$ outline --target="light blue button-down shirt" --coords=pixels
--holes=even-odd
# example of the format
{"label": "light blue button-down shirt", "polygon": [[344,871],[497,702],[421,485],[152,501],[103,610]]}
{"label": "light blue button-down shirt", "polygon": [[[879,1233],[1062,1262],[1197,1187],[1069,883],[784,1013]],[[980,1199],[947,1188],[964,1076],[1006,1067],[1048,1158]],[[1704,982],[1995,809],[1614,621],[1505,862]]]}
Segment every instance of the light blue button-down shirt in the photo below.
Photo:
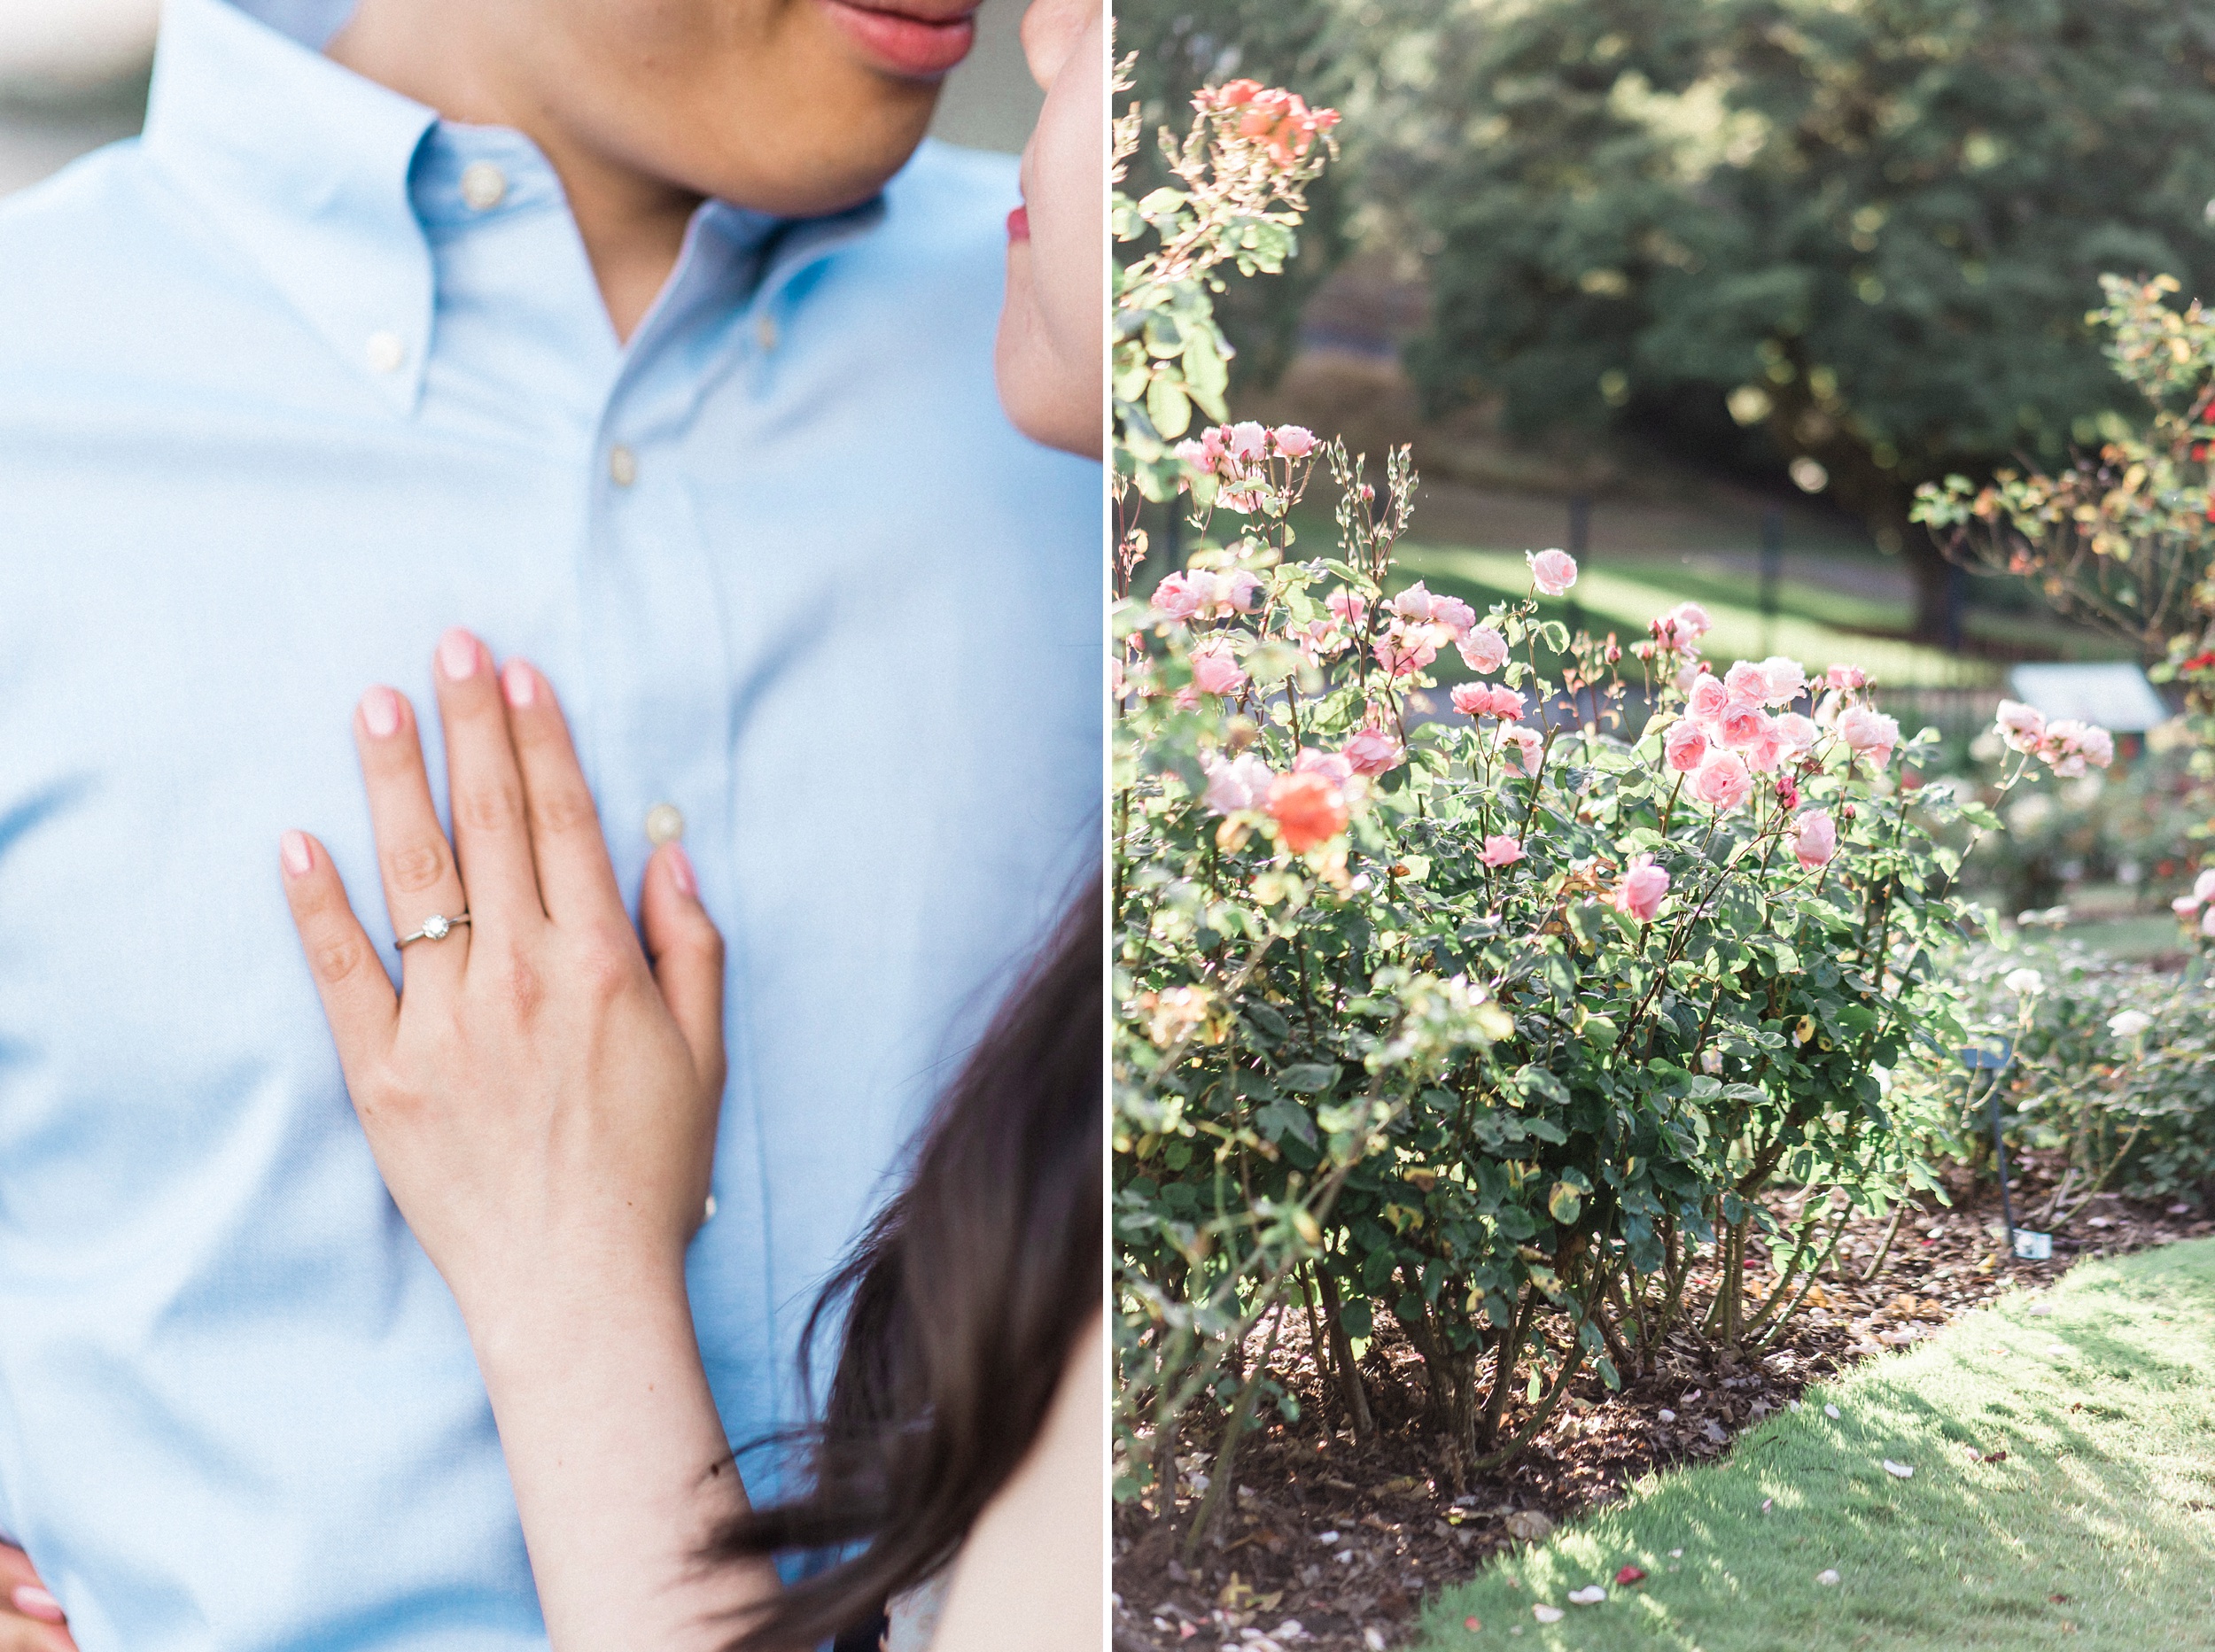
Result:
{"label": "light blue button-down shirt", "polygon": [[516,134],[449,125],[217,0],[169,0],[147,131],[0,207],[0,1526],[25,1540],[89,1652],[532,1648],[544,1641],[499,1445],[455,1307],[387,1198],[353,1114],[280,892],[276,845],[288,825],[323,836],[374,935],[390,940],[348,728],[363,687],[393,681],[431,710],[430,650],[450,623],[542,664],[565,700],[625,886],[635,891],[654,804],[680,808],[707,904],[729,939],[730,1085],[692,1286],[711,1376],[734,1441],[795,1415],[793,1338],[815,1285],[885,1190],[902,1142],[1019,959],[1097,854],[1100,473],[1017,437],[996,405],[989,357],[1014,172],[1006,161],[928,145],[872,206],[828,221],[787,225],[716,205],[700,212],[668,290],[627,349],[615,340],[554,174]]}

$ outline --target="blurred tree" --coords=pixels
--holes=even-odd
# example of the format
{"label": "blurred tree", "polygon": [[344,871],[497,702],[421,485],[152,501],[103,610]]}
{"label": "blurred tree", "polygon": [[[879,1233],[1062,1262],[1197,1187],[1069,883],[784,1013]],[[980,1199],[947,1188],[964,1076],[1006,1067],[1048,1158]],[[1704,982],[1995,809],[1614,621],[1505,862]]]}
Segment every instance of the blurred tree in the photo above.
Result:
{"label": "blurred tree", "polygon": [[[1119,0],[1115,9],[1117,53],[1135,52],[1133,80],[1146,133],[1126,188],[1134,199],[1170,179],[1151,136],[1164,126],[1182,133],[1191,117],[1191,97],[1201,87],[1242,76],[1296,91],[1313,107],[1346,107],[1364,101],[1364,89],[1375,82],[1383,47],[1421,8],[1420,0]],[[1308,207],[1297,255],[1278,279],[1234,283],[1216,299],[1217,319],[1239,352],[1232,363],[1233,384],[1270,384],[1283,371],[1296,349],[1300,318],[1309,299],[1348,252],[1348,213],[1362,191],[1355,175],[1366,143],[1349,124],[1340,128],[1342,159],[1308,188]]]}
{"label": "blurred tree", "polygon": [[[2215,284],[2215,0],[1465,0],[1434,50],[1430,151],[1395,167],[1431,244],[1433,330],[1407,356],[1431,409],[1496,394],[1510,430],[1595,428],[1644,410],[1726,407],[1737,425],[1765,432],[1802,486],[1827,490],[1914,565],[1920,632],[1947,633],[1949,564],[1908,515],[1916,485],[1959,470],[1984,474],[2016,457],[2049,463],[2100,438],[2097,415],[2130,402],[2085,323],[2102,272],[2174,272],[2202,293]],[[1450,155],[1438,152],[1440,123],[1456,137]]]}

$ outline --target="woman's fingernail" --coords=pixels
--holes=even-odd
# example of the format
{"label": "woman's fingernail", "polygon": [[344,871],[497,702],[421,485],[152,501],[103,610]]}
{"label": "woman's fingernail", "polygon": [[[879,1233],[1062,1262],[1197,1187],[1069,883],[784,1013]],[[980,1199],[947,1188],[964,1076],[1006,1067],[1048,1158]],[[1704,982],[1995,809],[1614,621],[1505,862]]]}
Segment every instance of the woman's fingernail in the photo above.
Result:
{"label": "woman's fingernail", "polygon": [[512,660],[502,670],[501,681],[506,700],[511,707],[524,708],[532,704],[536,697],[535,672],[521,660]]}
{"label": "woman's fingernail", "polygon": [[313,852],[306,834],[297,830],[288,830],[282,834],[281,855],[284,868],[290,876],[296,878],[307,875],[313,868]]}
{"label": "woman's fingernail", "polygon": [[479,645],[471,632],[459,627],[448,630],[439,643],[438,652],[440,667],[446,676],[452,681],[465,680],[475,673],[479,664]]}
{"label": "woman's fingernail", "polygon": [[668,857],[672,880],[680,893],[689,899],[698,900],[698,889],[696,870],[681,843],[671,842],[664,851]]}
{"label": "woman's fingernail", "polygon": [[394,690],[381,686],[370,688],[361,699],[361,711],[366,727],[372,735],[380,738],[389,737],[397,732],[400,720],[400,699]]}
{"label": "woman's fingernail", "polygon": [[66,1617],[57,1598],[44,1588],[32,1585],[18,1586],[12,1592],[12,1601],[17,1611],[26,1617],[51,1623],[66,1622]]}

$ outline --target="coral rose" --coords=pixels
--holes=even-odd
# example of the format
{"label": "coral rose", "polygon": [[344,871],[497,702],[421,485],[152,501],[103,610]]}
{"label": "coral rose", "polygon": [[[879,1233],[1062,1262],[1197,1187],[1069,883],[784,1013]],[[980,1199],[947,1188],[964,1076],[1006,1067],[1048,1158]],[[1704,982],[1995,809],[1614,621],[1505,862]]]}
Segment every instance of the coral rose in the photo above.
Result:
{"label": "coral rose", "polygon": [[1566,592],[1576,581],[1579,570],[1575,560],[1559,548],[1550,548],[1535,554],[1527,554],[1534,584],[1538,592],[1548,596],[1558,596]]}
{"label": "coral rose", "polygon": [[1293,853],[1304,853],[1331,840],[1345,829],[1348,818],[1348,809],[1338,788],[1324,775],[1310,771],[1278,777],[1272,784],[1265,808],[1278,824],[1279,839]]}

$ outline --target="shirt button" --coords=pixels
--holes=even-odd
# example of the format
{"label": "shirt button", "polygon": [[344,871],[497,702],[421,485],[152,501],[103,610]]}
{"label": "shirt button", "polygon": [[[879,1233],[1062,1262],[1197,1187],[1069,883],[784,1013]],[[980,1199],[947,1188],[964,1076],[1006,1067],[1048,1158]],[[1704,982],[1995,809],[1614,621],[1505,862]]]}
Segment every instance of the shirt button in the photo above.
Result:
{"label": "shirt button", "polygon": [[609,457],[609,470],[611,480],[618,486],[629,488],[635,481],[637,477],[637,463],[635,454],[627,446],[617,445],[611,448]]}
{"label": "shirt button", "polygon": [[766,353],[773,352],[777,347],[780,341],[779,329],[773,317],[766,313],[758,318],[755,331],[759,348]]}
{"label": "shirt button", "polygon": [[490,162],[480,160],[470,164],[464,168],[460,180],[461,193],[466,205],[475,211],[485,212],[499,205],[504,198],[509,182],[501,167]]}
{"label": "shirt button", "polygon": [[366,357],[372,369],[383,375],[398,371],[405,363],[408,353],[407,344],[397,332],[381,330],[371,334],[366,342]]}
{"label": "shirt button", "polygon": [[650,808],[645,818],[645,832],[649,842],[657,847],[681,838],[686,824],[681,811],[672,804],[660,802]]}

